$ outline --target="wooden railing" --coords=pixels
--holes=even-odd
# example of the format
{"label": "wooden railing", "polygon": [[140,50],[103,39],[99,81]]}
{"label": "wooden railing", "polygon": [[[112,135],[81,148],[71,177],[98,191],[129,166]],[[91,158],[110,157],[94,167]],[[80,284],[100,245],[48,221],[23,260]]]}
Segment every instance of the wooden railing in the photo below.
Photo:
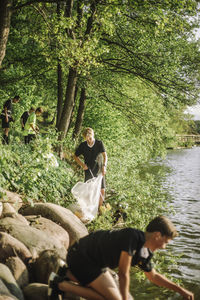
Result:
{"label": "wooden railing", "polygon": [[177,138],[182,142],[194,142],[196,144],[200,144],[200,135],[194,135],[190,134],[192,135],[177,135]]}

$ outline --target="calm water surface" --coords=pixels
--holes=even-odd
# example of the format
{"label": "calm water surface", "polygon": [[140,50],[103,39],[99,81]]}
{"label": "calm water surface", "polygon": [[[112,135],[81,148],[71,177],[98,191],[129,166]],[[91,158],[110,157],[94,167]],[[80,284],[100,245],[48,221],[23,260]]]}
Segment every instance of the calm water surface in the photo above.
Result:
{"label": "calm water surface", "polygon": [[168,188],[173,197],[171,201],[175,210],[175,214],[170,217],[176,225],[180,235],[173,241],[173,245],[170,247],[174,254],[183,254],[179,261],[179,269],[174,275],[178,278],[182,278],[186,286],[195,292],[195,299],[200,300],[200,147],[193,147],[195,148],[170,151],[164,163],[173,169],[172,174],[169,175],[163,185]]}
{"label": "calm water surface", "polygon": [[[170,195],[169,205],[173,205],[175,213],[169,216],[179,231],[179,237],[175,238],[172,243],[167,246],[167,250],[169,250],[176,256],[180,256],[178,268],[172,266],[172,275],[176,278],[181,278],[185,287],[194,292],[195,296],[195,300],[200,300],[200,147],[195,147],[191,149],[170,150],[165,160],[159,163],[160,167],[169,167],[173,170],[163,181],[163,187]],[[138,292],[135,293],[135,299],[141,300],[145,299],[153,300],[164,299],[168,300],[183,299],[179,294],[161,295],[158,294],[158,290],[148,288],[148,284],[144,282],[145,287]]]}

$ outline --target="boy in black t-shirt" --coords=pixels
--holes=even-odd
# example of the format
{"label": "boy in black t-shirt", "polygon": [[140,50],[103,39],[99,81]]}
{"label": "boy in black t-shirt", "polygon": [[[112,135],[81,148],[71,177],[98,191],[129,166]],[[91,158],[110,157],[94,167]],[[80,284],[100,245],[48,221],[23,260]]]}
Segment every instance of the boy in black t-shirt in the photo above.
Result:
{"label": "boy in black t-shirt", "polygon": [[[109,231],[101,230],[90,234],[82,238],[68,249],[67,260],[68,267],[64,266],[58,270],[58,275],[52,272],[49,279],[48,300],[55,300],[59,299],[59,294],[66,292],[75,294],[86,299],[101,300],[128,300],[129,291],[130,271],[130,266],[137,266],[144,271],[146,276],[152,283],[169,289],[179,293],[185,299],[194,300],[194,295],[189,291],[174,283],[156,271],[151,264],[151,259],[155,250],[165,248],[168,242],[178,235],[176,229],[170,220],[163,216],[159,216],[152,220],[148,225],[145,232],[131,228],[127,228]],[[107,268],[108,267],[111,269],[118,267],[119,283],[119,288]],[[74,284],[69,281],[73,281],[79,284]]]}
{"label": "boy in black t-shirt", "polygon": [[[86,128],[83,132],[83,136],[85,140],[85,141],[81,143],[78,147],[75,152],[74,158],[77,163],[82,167],[85,172],[85,182],[93,177],[95,177],[98,175],[99,171],[101,171],[103,176],[101,188],[101,193],[99,201],[99,206],[102,206],[104,200],[105,194],[105,178],[107,162],[107,156],[103,142],[94,138],[94,132],[92,128]],[[84,162],[78,157],[82,155],[84,159]],[[102,161],[101,158],[101,154],[102,156]]]}
{"label": "boy in black t-shirt", "polygon": [[4,131],[2,142],[4,144],[8,144],[9,142],[8,135],[10,126],[9,123],[13,121],[12,112],[12,104],[14,103],[18,103],[20,99],[20,97],[18,96],[16,96],[12,99],[10,99],[5,102],[3,106],[3,109],[1,115],[2,123],[2,127]]}
{"label": "boy in black t-shirt", "polygon": [[29,111],[25,111],[21,116],[20,120],[21,122],[21,127],[23,131],[27,120],[29,116]]}

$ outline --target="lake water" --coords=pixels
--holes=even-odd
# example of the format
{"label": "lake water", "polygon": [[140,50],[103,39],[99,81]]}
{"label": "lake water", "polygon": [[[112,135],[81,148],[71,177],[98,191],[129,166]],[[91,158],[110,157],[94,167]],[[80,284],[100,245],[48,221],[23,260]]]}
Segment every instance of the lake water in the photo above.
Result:
{"label": "lake water", "polygon": [[[179,237],[175,238],[172,243],[168,245],[165,254],[166,256],[168,251],[170,251],[176,256],[181,256],[178,261],[178,266],[172,266],[171,274],[178,279],[180,278],[186,288],[194,292],[195,296],[195,300],[200,300],[200,147],[195,147],[190,149],[170,150],[165,160],[157,164],[162,168],[170,167],[172,171],[163,180],[163,187],[169,194],[169,205],[173,205],[174,209],[174,213],[169,216],[178,229]],[[164,300],[183,299],[179,294],[163,294],[161,289],[154,288],[145,281],[143,287],[135,293],[135,299],[141,300],[145,299],[154,300]]]}

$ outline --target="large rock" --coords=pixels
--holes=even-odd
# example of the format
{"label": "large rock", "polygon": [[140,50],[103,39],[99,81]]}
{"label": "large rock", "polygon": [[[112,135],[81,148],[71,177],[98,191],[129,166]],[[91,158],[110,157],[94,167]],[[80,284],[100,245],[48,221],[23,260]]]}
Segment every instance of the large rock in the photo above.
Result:
{"label": "large rock", "polygon": [[13,296],[9,296],[5,295],[1,296],[0,294],[0,300],[17,300],[17,298]]}
{"label": "large rock", "polygon": [[0,218],[1,218],[3,210],[3,205],[1,201],[0,203]]}
{"label": "large rock", "polygon": [[46,218],[44,218],[40,216],[26,216],[26,218],[31,226],[35,228],[44,232],[53,239],[55,239],[59,240],[62,245],[67,249],[68,249],[69,243],[69,235],[67,231],[63,229],[64,228],[60,226],[54,222]]}
{"label": "large rock", "polygon": [[48,300],[47,293],[48,287],[49,286],[44,284],[38,283],[31,283],[23,289],[24,295],[26,300]]}
{"label": "large rock", "polygon": [[29,275],[28,270],[26,266],[19,257],[9,257],[6,261],[5,265],[9,268],[13,275],[18,285],[22,288],[29,284]]}
{"label": "large rock", "polygon": [[56,252],[52,250],[47,250],[43,252],[42,252],[37,260],[33,263],[32,268],[32,273],[35,282],[38,282],[46,284],[48,283],[48,279],[51,273],[52,272],[56,272],[58,268],[60,265],[60,258]]}
{"label": "large rock", "polygon": [[17,298],[19,300],[24,300],[24,297],[22,292],[11,272],[7,266],[3,264],[0,264],[0,278],[11,294]]}
{"label": "large rock", "polygon": [[6,259],[12,256],[19,256],[19,257],[25,264],[32,258],[32,254],[24,244],[9,234],[5,232],[0,232],[0,261],[1,263],[5,263]]}
{"label": "large rock", "polygon": [[2,218],[3,217],[7,216],[7,214],[11,215],[16,214],[16,210],[14,209],[12,205],[6,202],[4,203],[3,204]]}
{"label": "large rock", "polygon": [[10,203],[12,205],[16,212],[20,209],[23,203],[23,202],[20,195],[16,193],[1,189],[1,191],[0,196],[1,194],[0,201],[2,201],[4,203]]}
{"label": "large rock", "polygon": [[[23,292],[24,292],[25,299],[30,300],[48,300],[47,293],[48,289],[48,285],[39,283],[32,283],[30,284],[24,288]],[[84,298],[81,298],[77,296],[70,293],[66,293],[63,297],[62,299],[65,300],[84,300]]]}
{"label": "large rock", "polygon": [[18,300],[16,297],[12,296],[5,295],[1,296],[0,294],[0,300]]}
{"label": "large rock", "polygon": [[47,249],[56,250],[62,258],[65,258],[67,252],[65,248],[62,243],[54,238],[53,239],[44,232],[25,224],[22,222],[14,218],[6,217],[7,218],[0,219],[0,227],[1,231],[9,232],[9,234],[23,243],[30,251],[33,257],[34,258],[38,257],[41,252]]}
{"label": "large rock", "polygon": [[29,206],[25,208],[21,208],[20,212],[24,215],[40,215],[53,221],[57,223],[63,227],[69,234],[70,240],[70,245],[71,245],[82,237],[88,234],[87,228],[85,226],[71,211],[65,208],[55,204],[49,203],[36,203],[33,207]]}
{"label": "large rock", "polygon": [[2,218],[7,217],[11,217],[16,219],[26,224],[26,225],[30,225],[29,224],[25,217],[24,217],[20,214],[18,214],[10,203],[3,203],[3,207]]}
{"label": "large rock", "polygon": [[17,300],[17,298],[11,294],[7,287],[6,286],[0,278],[0,300]]}

